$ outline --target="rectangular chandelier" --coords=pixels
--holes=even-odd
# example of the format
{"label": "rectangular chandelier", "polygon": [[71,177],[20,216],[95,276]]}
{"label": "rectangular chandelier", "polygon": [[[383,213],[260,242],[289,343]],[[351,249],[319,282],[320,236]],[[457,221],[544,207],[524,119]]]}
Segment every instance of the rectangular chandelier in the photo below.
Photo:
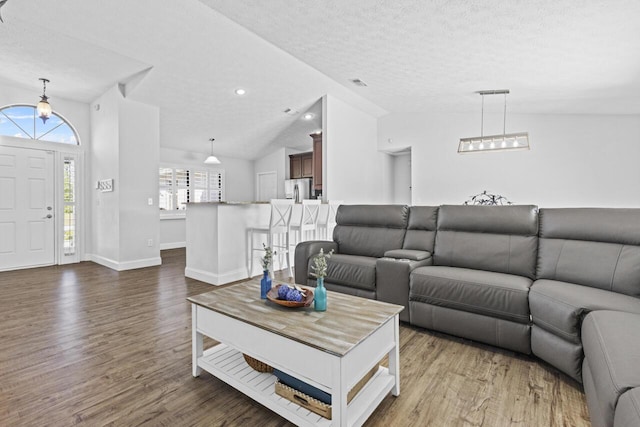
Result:
{"label": "rectangular chandelier", "polygon": [[479,137],[461,138],[459,142],[458,153],[469,153],[487,151],[505,151],[528,150],[530,149],[528,132],[522,132],[518,133],[504,134],[494,135],[490,135]]}
{"label": "rectangular chandelier", "polygon": [[[468,153],[498,151],[505,151],[528,150],[530,149],[528,133],[524,132],[506,134],[506,95],[510,93],[508,89],[502,89],[500,90],[485,90],[476,92],[482,96],[481,135],[476,137],[462,138],[459,140],[458,153],[463,154]],[[504,95],[503,133],[498,135],[484,135],[484,95]]]}

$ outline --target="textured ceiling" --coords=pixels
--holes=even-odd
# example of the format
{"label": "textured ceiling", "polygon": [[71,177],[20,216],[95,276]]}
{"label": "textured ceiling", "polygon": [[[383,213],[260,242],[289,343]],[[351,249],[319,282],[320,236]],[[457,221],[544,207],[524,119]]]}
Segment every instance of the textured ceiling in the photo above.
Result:
{"label": "textured ceiling", "polygon": [[[540,113],[640,113],[640,0],[539,0],[517,1],[457,0],[409,0],[387,1],[353,0],[269,0],[200,0],[205,4],[222,13],[274,44],[389,111],[410,112],[478,109],[478,96],[473,94],[477,90],[511,88],[509,101],[512,111]],[[365,88],[355,87],[348,81],[358,77],[369,85]]]}
{"label": "textured ceiling", "polygon": [[[2,56],[0,79],[9,84],[22,86],[38,94],[41,88],[38,76],[52,79],[47,91],[55,111],[55,97],[90,102],[115,83],[128,81],[131,75],[152,67],[136,85],[131,85],[126,92],[129,99],[160,107],[160,146],[204,153],[209,151],[209,138],[216,138],[216,154],[251,159],[259,155],[276,140],[309,141],[309,122],[297,125],[303,113],[327,93],[332,93],[377,117],[387,112],[196,0],[171,1],[167,0],[111,0],[107,2],[95,0],[27,1],[9,0],[2,10],[5,24],[0,24]],[[244,87],[248,93],[240,98],[233,93],[237,87]],[[283,113],[288,107],[300,113],[293,116]],[[295,128],[301,131],[299,138],[291,134]]]}
{"label": "textured ceiling", "polygon": [[42,84],[38,79],[42,77],[51,80],[47,92],[54,100],[56,95],[88,103],[117,83],[150,66],[143,62],[91,44],[81,39],[68,36],[48,29],[20,16],[13,16],[14,3],[10,2],[3,9],[5,24],[0,23],[0,50],[1,54],[0,79],[34,90],[33,102],[42,91]]}
{"label": "textured ceiling", "polygon": [[[205,153],[209,150],[208,138],[216,137],[216,154],[253,159],[273,146],[306,144],[311,123],[303,123],[300,116],[328,92],[377,117],[390,112],[417,111],[478,111],[477,89],[510,88],[509,107],[510,112],[622,114],[640,112],[640,0],[476,1],[268,0],[180,0],[58,0],[10,0],[1,8],[5,24],[0,23],[0,82],[40,92],[39,76],[52,79],[47,91],[55,111],[57,97],[89,103],[114,84],[148,69],[138,84],[127,87],[127,98],[160,107],[160,146]],[[348,80],[360,77],[369,87],[355,87]],[[240,98],[232,92],[242,86],[248,93]],[[289,107],[301,113],[293,116],[282,113]]]}

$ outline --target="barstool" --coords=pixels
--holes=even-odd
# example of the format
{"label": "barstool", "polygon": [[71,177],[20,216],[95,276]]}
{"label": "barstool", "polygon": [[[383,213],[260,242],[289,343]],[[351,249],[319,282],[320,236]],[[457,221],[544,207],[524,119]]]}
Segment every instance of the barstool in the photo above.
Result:
{"label": "barstool", "polygon": [[290,244],[294,246],[303,241],[307,240],[307,236],[306,233],[311,232],[314,240],[316,238],[316,234],[320,210],[321,200],[314,200],[306,199],[302,201],[302,211],[300,217],[295,219],[297,221],[291,223],[290,231],[295,233],[294,241]]}
{"label": "barstool", "polygon": [[340,200],[334,200],[328,201],[327,208],[327,214],[322,216],[318,224],[318,230],[321,230],[320,237],[326,240],[332,240],[330,233],[336,225],[336,216],[338,207],[344,202]]}
{"label": "barstool", "polygon": [[[267,240],[266,245],[272,249],[279,257],[279,266],[282,270],[282,256],[286,255],[287,267],[289,274],[289,278],[293,276],[289,255],[290,232],[289,231],[293,203],[293,199],[272,199],[270,203],[271,207],[271,213],[268,227],[254,227],[248,229],[250,241],[250,277],[253,273],[253,268],[255,256],[253,251],[265,251],[261,244],[259,247],[254,246],[254,234],[263,234],[267,236]],[[284,237],[284,243],[281,241]]]}

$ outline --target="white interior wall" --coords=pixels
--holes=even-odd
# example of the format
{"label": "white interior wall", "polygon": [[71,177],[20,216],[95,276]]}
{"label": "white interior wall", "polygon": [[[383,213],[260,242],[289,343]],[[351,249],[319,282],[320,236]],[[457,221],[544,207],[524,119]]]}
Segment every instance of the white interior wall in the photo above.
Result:
{"label": "white interior wall", "polygon": [[120,220],[120,264],[128,266],[132,263],[136,265],[154,265],[160,263],[159,240],[159,218],[158,199],[159,191],[158,174],[159,152],[159,108],[119,97],[119,174]]}
{"label": "white interior wall", "polygon": [[[118,95],[117,88],[113,87],[95,101],[91,110],[91,129],[90,166],[87,170],[91,184],[90,202],[91,206],[91,235],[92,247],[88,250],[90,259],[105,264],[116,265],[119,260],[120,237],[119,228],[119,177],[119,152]],[[105,179],[114,179],[114,192],[102,192],[95,189],[95,182]]]}
{"label": "white interior wall", "polygon": [[[114,179],[114,190],[110,192],[101,192],[92,187],[93,245],[90,258],[94,261],[118,270],[123,270],[160,264],[159,241],[158,181],[159,143],[159,111],[157,107],[142,104],[123,98],[115,85],[92,104],[92,127],[91,180]],[[152,204],[147,203],[151,197]]]}
{"label": "white interior wall", "polygon": [[461,204],[471,196],[486,190],[505,196],[514,203],[523,204],[531,203],[543,207],[640,207],[640,194],[637,189],[640,178],[640,169],[636,166],[640,155],[640,116],[568,115],[508,115],[507,132],[529,131],[531,151],[464,154],[457,154],[458,138],[479,135],[479,122],[477,114],[394,114],[378,119],[378,145],[382,150],[392,145],[412,146],[413,166],[413,205]]}
{"label": "white interior wall", "polygon": [[253,175],[253,170],[254,166],[253,161],[229,157],[219,157],[222,163],[221,165],[225,171],[225,197],[227,201],[252,201],[255,193],[255,179]]}
{"label": "white interior wall", "polygon": [[[286,148],[280,148],[261,158],[254,161],[254,171],[253,178],[254,182],[257,182],[257,175],[260,173],[271,172],[275,171],[277,174],[277,198],[285,198],[284,180],[287,175],[288,165],[286,152]],[[257,200],[257,188],[255,188],[252,198],[246,200]]]}
{"label": "white interior wall", "polygon": [[186,247],[186,217],[169,217],[169,218],[160,218],[160,249],[162,250]]}
{"label": "white interior wall", "polygon": [[394,203],[396,171],[395,157],[387,153],[381,153],[382,161],[381,159],[382,166],[379,172],[381,175],[381,199],[377,202],[382,203]]}
{"label": "white interior wall", "polygon": [[388,180],[389,159],[387,154],[378,152],[377,145],[377,123],[376,118],[346,103],[331,95],[326,95],[324,99],[323,124],[324,131],[323,144],[324,161],[323,190],[323,199],[328,200],[343,200],[346,204],[365,203],[388,203],[385,187]]}
{"label": "white interior wall", "polygon": [[221,165],[207,165],[203,163],[210,153],[204,150],[200,153],[164,147],[160,147],[160,164],[170,166],[196,167],[200,169],[217,170],[224,170],[225,174],[225,199],[228,201],[244,201],[253,200],[254,194],[253,161],[230,157],[216,155],[221,162]]}
{"label": "white interior wall", "polygon": [[[207,152],[197,153],[169,148],[160,147],[160,164],[168,166],[196,167],[200,169],[219,170],[225,170],[225,200],[230,201],[249,201],[254,199],[254,188],[253,161],[227,157],[217,156],[222,163],[218,165],[205,165],[204,161],[209,153]],[[186,247],[186,230],[185,217],[180,217],[165,217],[160,219],[160,250],[167,249]]]}

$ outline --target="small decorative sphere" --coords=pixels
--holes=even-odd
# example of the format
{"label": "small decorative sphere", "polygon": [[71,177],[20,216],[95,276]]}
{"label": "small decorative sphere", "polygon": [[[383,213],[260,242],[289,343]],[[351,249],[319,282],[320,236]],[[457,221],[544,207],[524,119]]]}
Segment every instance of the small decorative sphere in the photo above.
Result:
{"label": "small decorative sphere", "polygon": [[283,284],[278,287],[278,294],[277,298],[281,300],[287,300],[287,294],[289,290],[288,286],[287,286]]}
{"label": "small decorative sphere", "polygon": [[286,299],[289,301],[301,302],[302,300],[302,296],[300,292],[295,289],[291,289],[287,292]]}

